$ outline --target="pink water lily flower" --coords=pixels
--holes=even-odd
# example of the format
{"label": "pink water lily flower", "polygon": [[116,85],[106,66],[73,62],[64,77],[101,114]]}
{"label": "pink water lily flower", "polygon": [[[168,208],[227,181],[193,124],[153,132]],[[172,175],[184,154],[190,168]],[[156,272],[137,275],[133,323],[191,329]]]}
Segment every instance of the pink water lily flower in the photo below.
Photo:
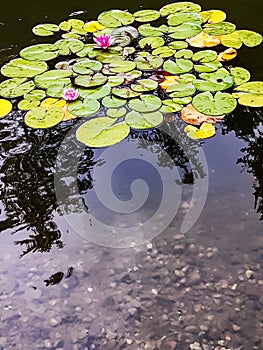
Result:
{"label": "pink water lily flower", "polygon": [[62,97],[64,97],[62,98],[68,101],[72,101],[77,99],[79,95],[78,92],[78,90],[73,88],[66,88],[68,89],[64,89]]}
{"label": "pink water lily flower", "polygon": [[98,36],[93,39],[96,44],[101,48],[103,49],[107,49],[113,42],[112,38],[107,34],[103,34]]}

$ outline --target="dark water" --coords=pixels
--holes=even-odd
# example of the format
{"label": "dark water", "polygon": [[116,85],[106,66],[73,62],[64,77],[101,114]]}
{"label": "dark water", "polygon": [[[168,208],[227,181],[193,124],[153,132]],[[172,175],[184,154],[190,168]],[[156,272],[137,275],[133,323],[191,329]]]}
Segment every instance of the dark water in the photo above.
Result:
{"label": "dark water", "polygon": [[[198,178],[206,178],[209,174],[209,190],[203,211],[193,227],[182,236],[179,231],[190,204],[194,183],[188,157],[173,140],[167,138],[164,132],[134,133],[126,140],[116,146],[106,155],[97,150],[80,150],[79,145],[71,138],[63,151],[70,157],[63,159],[59,169],[64,184],[59,195],[64,199],[67,212],[79,216],[79,199],[74,196],[73,180],[69,175],[72,168],[72,161],[80,151],[82,155],[78,167],[78,186],[89,214],[105,224],[121,228],[129,227],[130,235],[138,235],[137,224],[144,224],[158,208],[158,200],[163,196],[159,171],[172,171],[165,185],[172,191],[174,184],[183,189],[182,199],[176,216],[165,231],[151,242],[133,248],[117,249],[97,245],[86,240],[76,233],[61,214],[54,188],[55,163],[58,150],[64,147],[63,141],[73,125],[65,124],[47,131],[31,131],[22,122],[22,116],[18,113],[1,120],[0,129],[1,148],[0,159],[1,168],[0,189],[1,193],[0,240],[0,349],[165,349],[170,350],[263,349],[263,276],[262,269],[263,247],[262,231],[263,205],[263,168],[262,110],[239,107],[217,127],[217,135],[193,149],[203,149],[208,167],[208,175],[202,166],[196,166],[195,173]],[[86,3],[88,1],[21,1],[1,3],[0,22],[0,65],[17,55],[19,49],[37,42],[30,30],[34,25],[45,22],[58,23],[67,18],[95,19],[101,11],[112,8],[128,9],[133,12],[141,8],[159,8],[168,1],[125,2],[119,1]],[[124,202],[132,198],[131,185],[134,179],[142,178],[148,184],[150,193],[142,211],[121,215],[101,204],[94,192],[94,186],[107,183],[107,172],[103,173],[104,166],[133,145],[139,149],[139,157],[117,167],[111,182],[115,196]],[[262,1],[249,1],[197,1],[205,9],[217,8],[226,11],[229,21],[234,22],[238,28],[254,30],[263,33],[262,16]],[[263,80],[262,60],[263,45],[252,49],[242,48],[234,64],[249,69],[253,80]],[[166,127],[176,140],[183,125],[167,123]],[[96,243],[101,232],[87,236]],[[94,174],[94,168],[102,169],[97,178]],[[151,159],[154,166],[145,163]],[[162,150],[169,154],[168,161]]]}

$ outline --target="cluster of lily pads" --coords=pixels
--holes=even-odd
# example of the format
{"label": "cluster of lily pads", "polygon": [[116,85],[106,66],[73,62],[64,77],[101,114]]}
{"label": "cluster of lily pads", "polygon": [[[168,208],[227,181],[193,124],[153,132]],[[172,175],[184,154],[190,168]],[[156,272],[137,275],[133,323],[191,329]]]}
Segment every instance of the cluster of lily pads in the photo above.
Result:
{"label": "cluster of lily pads", "polygon": [[219,10],[202,11],[200,5],[190,2],[178,2],[163,6],[159,11],[151,9],[137,11],[133,14],[122,10],[111,10],[102,12],[95,21],[84,22],[78,19],[70,19],[62,22],[58,25],[48,23],[36,25],[33,29],[33,33],[38,36],[55,36],[56,42],[37,44],[22,49],[19,53],[20,57],[13,59],[1,68],[1,74],[7,78],[0,85],[0,117],[6,116],[13,109],[10,99],[17,104],[17,108],[25,111],[24,121],[30,128],[48,128],[77,117],[89,117],[77,130],[77,139],[91,147],[102,147],[114,144],[124,139],[132,129],[142,130],[156,127],[162,123],[165,115],[172,113],[183,119],[188,125],[185,130],[189,137],[197,139],[214,136],[215,131],[214,124],[235,109],[237,104],[254,107],[263,107],[263,82],[250,80],[250,73],[242,67],[229,68],[225,62],[236,57],[238,49],[243,45],[251,47],[261,44],[263,36],[250,30],[237,30],[234,24],[226,21],[226,14]]}

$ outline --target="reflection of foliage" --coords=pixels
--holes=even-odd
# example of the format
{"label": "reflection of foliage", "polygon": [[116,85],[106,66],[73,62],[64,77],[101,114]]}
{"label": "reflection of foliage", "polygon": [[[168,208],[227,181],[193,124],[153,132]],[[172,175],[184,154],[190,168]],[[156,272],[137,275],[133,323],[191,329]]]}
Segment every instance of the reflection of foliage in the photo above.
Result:
{"label": "reflection of foliage", "polygon": [[240,107],[236,112],[227,118],[224,124],[223,133],[229,133],[230,131],[234,131],[238,137],[246,142],[247,146],[242,148],[243,156],[237,160],[237,164],[241,164],[250,173],[254,176],[255,180],[253,185],[255,201],[255,208],[263,221],[263,147],[263,141],[262,120],[263,110],[248,110],[250,109],[242,110]]}

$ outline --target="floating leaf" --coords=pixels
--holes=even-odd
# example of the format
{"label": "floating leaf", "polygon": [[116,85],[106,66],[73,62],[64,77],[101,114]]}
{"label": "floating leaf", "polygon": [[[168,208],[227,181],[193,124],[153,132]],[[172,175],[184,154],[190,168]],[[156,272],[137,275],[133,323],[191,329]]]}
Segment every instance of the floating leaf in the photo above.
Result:
{"label": "floating leaf", "polygon": [[7,98],[13,98],[22,96],[27,93],[34,89],[35,85],[32,81],[25,81],[28,79],[24,78],[12,78],[14,79],[10,79],[3,81],[0,85],[0,96]]}
{"label": "floating leaf", "polygon": [[55,98],[60,98],[63,94],[63,92],[66,86],[69,87],[67,83],[67,81],[63,81],[63,80],[61,81],[57,81],[56,83],[52,83],[52,85],[47,88],[46,93],[49,96]]}
{"label": "floating leaf", "polygon": [[134,110],[138,112],[146,113],[158,110],[161,107],[162,103],[160,99],[160,98],[157,97],[152,95],[143,95],[139,97],[141,98],[139,99],[134,99],[130,100],[128,104],[130,109]]}
{"label": "floating leaf", "polygon": [[153,10],[141,10],[134,13],[135,20],[139,22],[146,22],[153,21],[159,18],[160,16],[160,15],[159,11]]}
{"label": "floating leaf", "polygon": [[124,82],[124,78],[120,76],[109,76],[108,79],[107,84],[112,87],[120,85]]}
{"label": "floating leaf", "polygon": [[191,50],[187,49],[183,49],[178,51],[174,54],[175,59],[176,58],[181,58],[188,59],[192,58],[193,54],[193,52]]}
{"label": "floating leaf", "polygon": [[175,52],[175,50],[170,48],[171,47],[166,46],[162,46],[162,47],[157,48],[152,51],[152,54],[158,56],[163,57],[161,58],[165,58],[173,56]]}
{"label": "floating leaf", "polygon": [[37,89],[31,91],[30,92],[25,94],[24,97],[25,100],[34,101],[40,101],[45,98],[46,94],[45,91]]}
{"label": "floating leaf", "polygon": [[233,93],[232,96],[237,99],[239,104],[250,107],[263,107],[263,94],[246,93],[240,92],[238,93]]}
{"label": "floating leaf", "polygon": [[159,27],[152,27],[149,23],[141,25],[138,28],[140,35],[147,37],[159,37],[161,36],[168,31],[168,27],[165,25],[163,25]]}
{"label": "floating leaf", "polygon": [[222,65],[220,62],[216,61],[212,62],[204,63],[201,65],[194,65],[194,68],[196,72],[201,73],[207,73],[216,71],[223,66]]}
{"label": "floating leaf", "polygon": [[236,31],[230,34],[226,35],[222,35],[220,38],[222,44],[227,47],[231,47],[237,49],[239,49],[242,45],[243,44],[249,47],[253,47],[258,45],[261,44],[262,40],[262,36],[260,34],[253,31],[247,30],[236,30]]}
{"label": "floating leaf", "polygon": [[126,104],[126,100],[118,98],[114,96],[112,97],[107,96],[103,98],[102,101],[103,106],[107,108],[117,108],[121,107]]}
{"label": "floating leaf", "polygon": [[32,30],[35,35],[42,36],[49,36],[54,34],[54,32],[58,32],[60,29],[60,27],[58,25],[49,23],[44,23],[46,24],[40,24],[34,27],[33,28]]}
{"label": "floating leaf", "polygon": [[217,116],[230,113],[235,109],[237,104],[236,101],[230,94],[226,93],[217,92],[214,97],[210,92],[204,92],[199,94],[194,97],[192,103],[194,108],[201,113],[213,116]]}
{"label": "floating leaf", "polygon": [[140,94],[140,92],[133,91],[130,87],[125,87],[121,88],[113,88],[112,90],[112,94],[118,97],[125,99],[134,98],[139,96]]}
{"label": "floating leaf", "polygon": [[86,98],[87,97],[90,99],[94,99],[98,100],[110,94],[111,88],[108,84],[95,88],[91,88],[87,89],[79,88],[78,90],[79,94],[82,98]]}
{"label": "floating leaf", "polygon": [[30,78],[42,73],[48,69],[48,65],[44,62],[30,61],[20,58],[12,60],[1,68],[1,74],[8,77],[15,78],[26,78],[26,77]]}
{"label": "floating leaf", "polygon": [[234,80],[234,85],[237,86],[245,83],[249,81],[251,76],[249,71],[241,67],[235,67],[230,69],[230,72]]}
{"label": "floating leaf", "polygon": [[25,59],[27,60],[34,61],[47,61],[53,59],[57,57],[59,53],[56,49],[53,44],[36,44],[38,45],[33,45],[25,48],[20,51],[20,56]]}
{"label": "floating leaf", "polygon": [[38,107],[40,103],[40,101],[33,101],[24,99],[20,101],[17,106],[21,110],[27,111],[34,108]]}
{"label": "floating leaf", "polygon": [[179,77],[177,78],[179,78],[178,82],[181,83],[192,83],[195,79],[196,81],[196,76],[192,74],[187,73],[185,74],[179,75]]}
{"label": "floating leaf", "polygon": [[190,2],[176,2],[178,3],[174,3],[163,6],[160,10],[161,16],[165,16],[176,13],[185,12],[200,12],[201,10],[201,6],[197,4]]}
{"label": "floating leaf", "polygon": [[184,39],[191,38],[195,36],[200,33],[202,29],[200,25],[195,23],[190,23],[186,22],[188,23],[182,23],[181,25],[174,27],[168,27],[170,28],[172,32],[169,36],[174,39]]}
{"label": "floating leaf", "polygon": [[78,116],[84,117],[86,116],[90,116],[96,113],[100,108],[100,103],[96,100],[88,97],[83,100],[84,101],[77,100],[69,103],[68,106],[68,111],[72,114]]}
{"label": "floating leaf", "polygon": [[190,96],[186,97],[180,98],[173,98],[172,101],[177,104],[183,105],[187,105],[187,104],[191,103],[192,99],[192,97]]}
{"label": "floating leaf", "polygon": [[66,70],[51,70],[46,72],[45,72],[40,75],[36,76],[34,79],[35,84],[39,87],[45,89],[49,88],[50,86],[59,82],[63,82],[65,85],[69,83],[70,83],[70,79],[67,78],[70,76],[71,76],[71,72]]}
{"label": "floating leaf", "polygon": [[177,76],[164,76],[164,80],[158,85],[164,90],[165,90],[170,86],[175,84],[178,83],[179,77]]}
{"label": "floating leaf", "polygon": [[208,33],[201,32],[192,38],[188,38],[187,41],[191,46],[200,48],[207,47],[213,47],[218,45],[222,42],[220,40],[217,36],[206,34]]}
{"label": "floating leaf", "polygon": [[64,116],[64,113],[62,109],[56,106],[52,106],[47,110],[44,106],[40,107],[33,108],[26,113],[24,121],[29,127],[37,129],[43,129],[52,127],[56,125],[61,122]]}
{"label": "floating leaf", "polygon": [[148,54],[147,53],[146,57],[137,56],[135,59],[136,67],[141,70],[147,70],[145,71],[152,70],[159,68],[163,63],[163,59],[161,57]]}
{"label": "floating leaf", "polygon": [[136,84],[132,84],[131,87],[131,89],[137,92],[145,92],[157,89],[158,85],[158,83],[157,82],[150,79],[141,79],[136,82]]}
{"label": "floating leaf", "polygon": [[193,104],[188,104],[187,106],[183,107],[180,114],[180,118],[189,124],[198,125],[202,124],[203,122],[214,123],[218,121],[220,118],[220,120],[223,119],[224,115],[215,117],[214,116],[210,116],[199,112],[191,105]]}
{"label": "floating leaf", "polygon": [[76,133],[77,140],[85,144],[90,147],[106,147],[117,143],[121,141],[127,137],[130,131],[130,127],[124,122],[114,124],[115,120],[111,118],[105,117],[95,118],[88,121],[81,125],[78,129]]}
{"label": "floating leaf", "polygon": [[117,73],[126,72],[132,71],[136,66],[137,65],[133,62],[131,61],[117,60],[116,58],[116,60],[112,62],[109,66],[109,70],[113,73]]}
{"label": "floating leaf", "polygon": [[236,28],[236,27],[233,23],[227,22],[219,22],[221,23],[206,24],[203,29],[204,32],[208,34],[213,35],[219,36],[229,34],[234,32]]}
{"label": "floating leaf", "polygon": [[217,61],[221,62],[228,61],[234,59],[237,55],[237,51],[235,49],[231,48],[230,48],[218,54]]}
{"label": "floating leaf", "polygon": [[88,33],[93,33],[104,29],[106,28],[97,21],[90,21],[86,23],[85,23],[83,27],[84,31]]}
{"label": "floating leaf", "polygon": [[[118,37],[120,35],[124,35],[128,36],[133,39],[136,39],[138,36],[138,31],[135,27],[131,26],[122,26],[124,27],[115,28],[110,34],[113,39],[116,37]],[[134,48],[129,48],[132,49]]]}
{"label": "floating leaf", "polygon": [[107,109],[106,113],[108,117],[113,118],[120,118],[124,116],[127,112],[126,108],[122,107],[123,108],[113,108]]}
{"label": "floating leaf", "polygon": [[97,73],[93,75],[81,75],[76,77],[75,80],[75,84],[79,86],[86,87],[93,87],[91,88],[97,87],[103,85],[107,82],[108,78],[101,74],[101,73]]}
{"label": "floating leaf", "polygon": [[124,73],[120,73],[115,77],[119,77],[123,78],[125,83],[128,83],[134,80],[135,79],[139,78],[142,74],[142,72],[137,70],[132,70],[132,71]]}
{"label": "floating leaf", "polygon": [[202,22],[202,18],[199,13],[193,12],[183,12],[181,13],[173,14],[169,16],[168,17],[168,25],[171,26],[177,26],[181,24],[186,22],[188,23],[192,23],[201,24]]}
{"label": "floating leaf", "polygon": [[263,94],[263,82],[261,81],[249,81],[251,82],[247,82],[237,87],[236,88],[237,91],[248,92],[248,93],[259,94]]}
{"label": "floating leaf", "polygon": [[206,11],[202,11],[200,14],[203,20],[203,22],[208,22],[209,24],[222,22],[223,21],[226,19],[226,13],[220,10],[208,10]]}
{"label": "floating leaf", "polygon": [[73,65],[73,69],[75,73],[82,74],[92,74],[92,71],[99,71],[101,70],[103,66],[100,62],[99,62],[95,60],[85,59],[77,62]]}
{"label": "floating leaf", "polygon": [[108,11],[103,12],[98,16],[98,20],[103,26],[108,27],[118,27],[124,25],[128,25],[134,22],[134,16],[128,12],[127,11],[117,10],[110,10]]}
{"label": "floating leaf", "polygon": [[193,68],[193,64],[192,61],[183,59],[176,59],[176,62],[175,62],[171,60],[166,60],[168,61],[164,62],[163,69],[168,72],[174,74],[182,74],[188,72]]}
{"label": "floating leaf", "polygon": [[173,41],[169,43],[168,46],[170,48],[175,50],[179,50],[184,49],[188,47],[188,43],[184,41]]}
{"label": "floating leaf", "polygon": [[4,99],[0,99],[0,118],[4,117],[12,111],[12,103],[9,101]]}
{"label": "floating leaf", "polygon": [[162,101],[162,106],[160,110],[161,113],[174,113],[178,112],[182,109],[182,105],[179,104],[170,99],[167,99]]}
{"label": "floating leaf", "polygon": [[202,50],[204,51],[199,51],[197,52],[192,56],[192,60],[195,61],[199,61],[203,63],[206,63],[211,62],[217,59],[217,52],[212,50]]}
{"label": "floating leaf", "polygon": [[150,46],[153,49],[163,46],[165,42],[163,38],[159,37],[148,37],[141,39],[139,42],[140,47],[142,48]]}
{"label": "floating leaf", "polygon": [[146,113],[140,113],[135,111],[131,111],[126,115],[125,120],[125,121],[131,128],[139,130],[148,129],[155,127],[159,125],[163,122],[163,117],[162,113],[158,112]]}
{"label": "floating leaf", "polygon": [[166,92],[169,93],[172,98],[178,98],[190,96],[194,94],[196,90],[194,86],[192,84],[188,83],[189,84],[181,83],[176,83],[178,84],[171,85],[171,86],[167,88]]}
{"label": "floating leaf", "polygon": [[196,88],[200,91],[217,91],[224,90],[229,88],[233,85],[234,81],[233,78],[227,70],[223,68],[222,68],[217,71],[213,73],[204,73],[200,74],[200,79],[196,79],[193,83]]}
{"label": "floating leaf", "polygon": [[66,106],[67,102],[65,100],[56,98],[47,98],[41,102],[40,107],[45,107],[46,110],[50,109],[50,108],[55,106],[60,108],[62,109]]}
{"label": "floating leaf", "polygon": [[191,138],[196,140],[201,139],[209,138],[215,135],[215,127],[209,123],[203,123],[199,129],[191,125],[186,126],[184,130],[187,134],[187,136]]}
{"label": "floating leaf", "polygon": [[84,47],[84,43],[81,41],[77,39],[71,38],[67,38],[69,39],[61,39],[54,43],[54,48],[58,51],[60,55],[68,55],[71,53],[77,53],[81,51]]}

